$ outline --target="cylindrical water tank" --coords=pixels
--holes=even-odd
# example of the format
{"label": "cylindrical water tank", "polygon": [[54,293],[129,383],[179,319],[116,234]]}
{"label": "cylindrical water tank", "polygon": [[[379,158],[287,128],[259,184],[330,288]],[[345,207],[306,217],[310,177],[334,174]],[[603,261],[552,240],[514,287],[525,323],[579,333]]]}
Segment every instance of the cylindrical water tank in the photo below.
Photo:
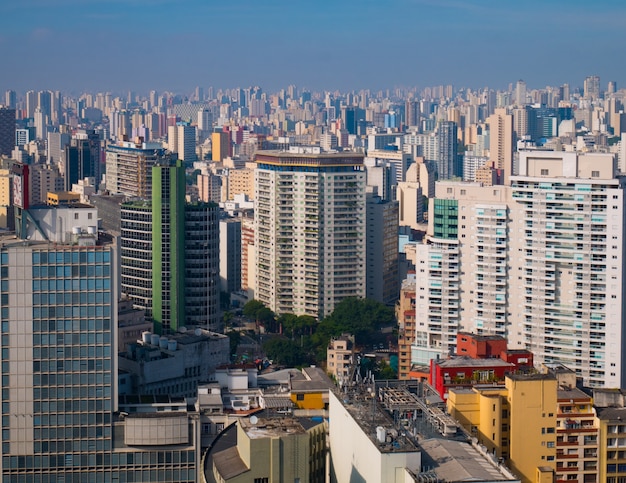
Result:
{"label": "cylindrical water tank", "polygon": [[379,425],[376,429],[377,440],[381,443],[385,443],[386,441],[386,431],[384,427],[380,426]]}
{"label": "cylindrical water tank", "polygon": [[175,340],[169,340],[168,343],[168,350],[171,351],[176,351],[177,349],[177,341]]}
{"label": "cylindrical water tank", "polygon": [[143,332],[142,333],[142,339],[143,343],[148,344],[149,344],[151,339],[150,340],[151,335],[152,335],[150,331],[145,331]]}
{"label": "cylindrical water tank", "polygon": [[151,345],[156,346],[160,345],[159,344],[159,335],[157,334],[152,334],[151,337]]}
{"label": "cylindrical water tank", "polygon": [[196,328],[194,332],[196,336],[198,336],[202,335],[202,329],[200,328]]}
{"label": "cylindrical water tank", "polygon": [[159,340],[159,347],[162,349],[167,349],[168,345],[168,338],[164,336],[161,336]]}

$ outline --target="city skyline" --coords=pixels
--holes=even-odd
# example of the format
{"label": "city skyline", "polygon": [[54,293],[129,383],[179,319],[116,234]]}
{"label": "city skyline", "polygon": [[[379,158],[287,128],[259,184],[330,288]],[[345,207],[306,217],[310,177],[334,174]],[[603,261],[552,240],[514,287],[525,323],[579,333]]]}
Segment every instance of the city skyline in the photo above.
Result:
{"label": "city skyline", "polygon": [[399,0],[394,3],[350,0],[336,4],[323,0],[310,7],[282,0],[259,3],[246,0],[231,5],[190,0],[183,5],[169,0],[97,1],[58,0],[53,2],[31,0],[1,5],[0,61],[7,67],[0,88],[22,90],[48,88],[73,92],[88,90],[124,91],[157,89],[187,92],[197,85],[219,88],[259,84],[271,91],[292,84],[315,90],[371,89],[448,84],[459,86],[503,88],[520,78],[536,88],[568,82],[578,87],[587,75],[598,74],[604,83],[612,79],[623,86],[626,70],[615,62],[626,34],[621,27],[626,19],[626,4],[609,0],[593,3],[556,1],[548,4],[533,0],[514,6],[488,0],[468,1]]}

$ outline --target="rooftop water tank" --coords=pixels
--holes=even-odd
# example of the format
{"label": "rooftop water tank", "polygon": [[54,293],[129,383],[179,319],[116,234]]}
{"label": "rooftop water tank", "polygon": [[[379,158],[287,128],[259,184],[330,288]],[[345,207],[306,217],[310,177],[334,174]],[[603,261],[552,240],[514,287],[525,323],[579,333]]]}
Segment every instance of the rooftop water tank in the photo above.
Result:
{"label": "rooftop water tank", "polygon": [[150,341],[151,345],[156,346],[160,345],[159,344],[159,335],[157,334],[152,334],[151,337]]}
{"label": "rooftop water tank", "polygon": [[168,350],[171,351],[176,351],[177,349],[177,341],[175,340],[169,340],[168,343]]}
{"label": "rooftop water tank", "polygon": [[145,331],[143,332],[142,333],[142,340],[144,344],[150,344],[151,331]]}
{"label": "rooftop water tank", "polygon": [[387,442],[386,441],[386,431],[384,427],[380,426],[379,425],[376,429],[376,434],[378,442],[383,443]]}
{"label": "rooftop water tank", "polygon": [[168,345],[168,338],[164,336],[161,336],[159,340],[159,347],[162,349],[167,349]]}

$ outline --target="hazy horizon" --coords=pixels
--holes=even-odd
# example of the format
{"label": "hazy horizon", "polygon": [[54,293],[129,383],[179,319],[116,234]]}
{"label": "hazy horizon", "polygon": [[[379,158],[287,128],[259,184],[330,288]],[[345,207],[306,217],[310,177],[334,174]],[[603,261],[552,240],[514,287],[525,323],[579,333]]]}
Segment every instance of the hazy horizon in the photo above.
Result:
{"label": "hazy horizon", "polygon": [[315,91],[378,89],[452,84],[457,87],[504,89],[521,77],[531,89],[566,83],[579,88],[587,75],[600,75],[602,87],[615,80],[619,89],[626,81],[626,67],[618,62],[626,36],[626,2],[604,0],[596,2],[527,0],[523,5],[492,0],[472,1],[442,0],[347,0],[335,3],[327,0],[306,3],[277,0],[216,3],[203,0],[176,1],[172,0],[24,0],[0,5],[0,61],[4,67],[0,88],[19,91],[49,89],[76,93],[85,91],[146,92],[152,89],[188,93],[196,86],[222,88],[261,86],[266,91],[274,91],[292,84]]}

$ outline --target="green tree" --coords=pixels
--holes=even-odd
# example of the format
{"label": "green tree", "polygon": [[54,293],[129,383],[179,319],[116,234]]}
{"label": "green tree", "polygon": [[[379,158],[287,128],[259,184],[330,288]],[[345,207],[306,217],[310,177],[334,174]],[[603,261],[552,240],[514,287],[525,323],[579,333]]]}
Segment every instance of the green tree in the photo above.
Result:
{"label": "green tree", "polygon": [[265,306],[263,303],[255,299],[252,299],[245,304],[242,310],[243,315],[251,319],[257,320],[257,315],[260,309],[265,308]]}
{"label": "green tree", "polygon": [[281,337],[274,337],[263,344],[263,349],[268,358],[273,360],[273,362],[279,364],[291,367],[301,366],[309,363],[309,359],[304,351],[297,342]]}
{"label": "green tree", "polygon": [[348,298],[338,304],[332,313],[321,322],[316,332],[319,342],[325,341],[326,345],[331,337],[336,337],[344,333],[354,334],[356,343],[360,345],[368,345],[382,340],[381,327],[393,327],[397,324],[393,310],[385,305],[370,299]]}
{"label": "green tree", "polygon": [[238,346],[241,341],[241,333],[238,331],[229,331],[229,332],[225,334],[229,337],[230,343],[230,352],[231,356],[236,355],[237,349]]}

